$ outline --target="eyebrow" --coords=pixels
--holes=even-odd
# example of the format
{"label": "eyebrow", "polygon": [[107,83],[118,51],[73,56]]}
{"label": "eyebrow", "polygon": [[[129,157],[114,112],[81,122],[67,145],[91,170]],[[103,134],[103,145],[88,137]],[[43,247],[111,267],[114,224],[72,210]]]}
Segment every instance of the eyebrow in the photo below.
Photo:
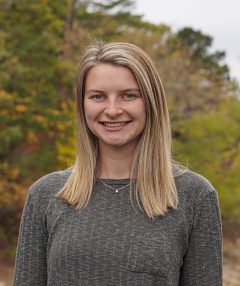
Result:
{"label": "eyebrow", "polygon": [[96,92],[103,93],[105,92],[101,90],[89,89],[91,90],[87,90],[86,93],[92,92]]}
{"label": "eyebrow", "polygon": [[[124,92],[135,91],[140,92],[140,90],[139,89],[131,88],[127,88],[129,89],[120,90],[120,92]],[[103,93],[106,91],[94,89],[89,89],[91,90],[87,90],[86,93],[94,92]]]}
{"label": "eyebrow", "polygon": [[132,88],[128,88],[130,89],[121,90],[121,92],[135,91],[140,92],[140,90],[138,89]]}

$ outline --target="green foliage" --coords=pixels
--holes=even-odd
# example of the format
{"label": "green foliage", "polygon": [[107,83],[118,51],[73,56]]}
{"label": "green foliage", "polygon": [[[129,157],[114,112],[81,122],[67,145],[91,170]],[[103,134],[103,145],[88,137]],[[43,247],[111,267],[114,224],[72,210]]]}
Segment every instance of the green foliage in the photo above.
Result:
{"label": "green foliage", "polygon": [[239,134],[240,118],[240,102],[232,98],[228,98],[222,104],[218,110],[207,114],[196,114],[178,125],[178,135],[174,142],[175,150],[175,154],[181,154],[181,156],[176,156],[176,159],[187,162],[190,168],[204,175],[211,180],[212,184],[218,191],[220,199],[223,217],[229,219],[239,222],[240,188],[239,180],[240,164],[240,138]]}
{"label": "green foliage", "polygon": [[105,0],[103,1],[94,1],[94,9],[98,10],[101,12],[105,14],[110,13],[121,13],[127,11],[127,13],[134,3],[134,1],[130,0]]}
{"label": "green foliage", "polygon": [[213,38],[208,35],[204,35],[201,31],[197,31],[189,27],[186,27],[178,31],[176,41],[177,45],[180,45],[180,48],[184,48],[188,49],[191,53],[190,57],[193,61],[202,63],[202,68],[204,68],[204,72],[205,76],[212,76],[217,74],[220,78],[228,80],[229,78],[229,69],[227,65],[221,63],[225,56],[225,52],[221,51],[217,51],[213,53],[208,52],[210,47],[211,47]]}

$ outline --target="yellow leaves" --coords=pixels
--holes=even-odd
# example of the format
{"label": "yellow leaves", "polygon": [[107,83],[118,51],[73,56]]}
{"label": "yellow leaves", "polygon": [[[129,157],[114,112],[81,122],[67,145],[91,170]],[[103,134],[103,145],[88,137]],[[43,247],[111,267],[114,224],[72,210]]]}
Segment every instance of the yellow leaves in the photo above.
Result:
{"label": "yellow leaves", "polygon": [[66,161],[69,165],[69,163],[74,161],[76,154],[75,148],[72,147],[74,146],[68,146],[61,143],[59,143],[57,144],[58,154],[58,161],[61,163],[66,164]]}
{"label": "yellow leaves", "polygon": [[8,109],[12,107],[13,103],[13,96],[9,93],[5,92],[4,90],[0,90],[0,114],[6,114],[6,111],[8,111]]}
{"label": "yellow leaves", "polygon": [[23,113],[27,111],[28,110],[27,106],[20,104],[15,106],[15,110],[20,113]]}
{"label": "yellow leaves", "polygon": [[46,122],[46,120],[43,115],[38,114],[34,116],[35,120],[40,123],[42,123]]}
{"label": "yellow leaves", "polygon": [[39,140],[37,136],[32,130],[28,130],[26,137],[27,135],[27,142],[36,143],[40,142],[39,141]]}
{"label": "yellow leaves", "polygon": [[61,115],[60,111],[58,110],[52,110],[51,114],[53,115],[57,115],[55,116],[60,115]]}
{"label": "yellow leaves", "polygon": [[7,180],[7,179],[11,180],[12,178],[12,170],[16,175],[16,170],[19,170],[19,167],[15,166],[11,166],[10,163],[11,162],[6,161],[2,161],[0,165],[0,175],[1,173],[0,179],[4,179]]}
{"label": "yellow leaves", "polygon": [[65,124],[63,123],[65,122],[58,122],[56,125],[58,130],[60,131],[64,131],[66,128]]}
{"label": "yellow leaves", "polygon": [[13,181],[17,180],[20,174],[20,170],[18,166],[17,166],[11,169],[11,178]]}
{"label": "yellow leaves", "polygon": [[0,102],[4,100],[4,101],[9,100],[11,100],[11,95],[3,90],[0,90]]}
{"label": "yellow leaves", "polygon": [[15,93],[9,93],[2,90],[0,90],[0,115],[6,116],[12,119],[15,119],[19,114],[23,114],[27,112],[28,110],[27,100],[24,98],[25,99],[20,99],[18,94],[14,92]]}
{"label": "yellow leaves", "polygon": [[63,101],[63,99],[60,103],[60,105],[61,109],[64,113],[69,112],[69,106],[66,101]]}

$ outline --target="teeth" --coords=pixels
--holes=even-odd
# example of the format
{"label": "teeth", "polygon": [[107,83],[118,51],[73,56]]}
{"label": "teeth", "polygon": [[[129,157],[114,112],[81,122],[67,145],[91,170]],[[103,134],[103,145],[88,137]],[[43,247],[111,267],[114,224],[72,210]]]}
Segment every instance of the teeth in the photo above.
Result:
{"label": "teeth", "polygon": [[111,123],[107,122],[103,122],[103,124],[107,127],[119,127],[127,124],[127,122],[117,122]]}

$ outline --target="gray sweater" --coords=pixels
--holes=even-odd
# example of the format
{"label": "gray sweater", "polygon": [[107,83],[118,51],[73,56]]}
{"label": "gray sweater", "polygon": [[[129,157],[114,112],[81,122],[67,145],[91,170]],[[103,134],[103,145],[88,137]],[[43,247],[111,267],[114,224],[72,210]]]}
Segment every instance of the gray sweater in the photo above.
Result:
{"label": "gray sweater", "polygon": [[[86,208],[77,210],[55,195],[67,179],[72,169],[50,173],[36,181],[30,188],[23,212],[20,230],[15,269],[14,286],[79,286],[149,286],[153,285],[164,286],[217,286],[222,285],[222,241],[221,224],[217,193],[209,182],[198,174],[188,171],[184,175],[175,178],[179,199],[179,207],[175,210],[170,209],[165,216],[152,220],[148,218],[141,212],[136,213],[131,204],[128,187],[117,193],[105,186],[100,181],[96,182],[90,202]],[[126,185],[129,181],[128,179],[104,181],[116,188]]]}

